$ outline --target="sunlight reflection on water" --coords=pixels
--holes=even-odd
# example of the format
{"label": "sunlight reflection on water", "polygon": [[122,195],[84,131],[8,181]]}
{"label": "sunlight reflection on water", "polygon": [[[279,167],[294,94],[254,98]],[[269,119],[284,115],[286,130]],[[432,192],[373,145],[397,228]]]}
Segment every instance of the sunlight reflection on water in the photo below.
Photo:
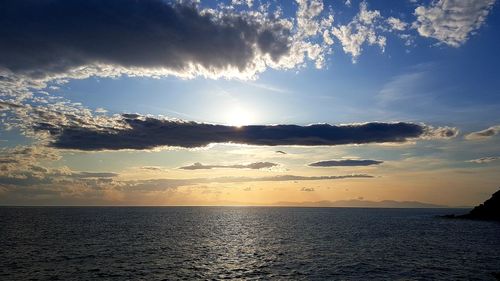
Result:
{"label": "sunlight reflection on water", "polygon": [[0,276],[2,280],[50,279],[57,278],[62,280],[101,279],[187,280],[198,279],[220,279],[341,280],[391,279],[494,280],[491,273],[500,269],[500,224],[489,222],[461,221],[436,218],[437,214],[461,212],[457,210],[305,208],[203,207],[169,207],[165,208],[0,208],[1,241]]}

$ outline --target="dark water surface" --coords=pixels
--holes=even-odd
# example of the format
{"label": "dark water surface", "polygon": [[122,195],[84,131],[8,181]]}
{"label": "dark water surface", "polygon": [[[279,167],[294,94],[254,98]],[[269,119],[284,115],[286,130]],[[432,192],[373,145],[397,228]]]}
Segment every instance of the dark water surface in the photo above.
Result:
{"label": "dark water surface", "polygon": [[490,273],[500,271],[500,223],[435,218],[438,214],[461,213],[465,210],[437,209],[284,208],[236,207],[172,207],[144,208],[140,207],[36,208],[13,208],[1,207],[0,212],[0,280],[173,280],[228,279],[306,280],[495,280]]}

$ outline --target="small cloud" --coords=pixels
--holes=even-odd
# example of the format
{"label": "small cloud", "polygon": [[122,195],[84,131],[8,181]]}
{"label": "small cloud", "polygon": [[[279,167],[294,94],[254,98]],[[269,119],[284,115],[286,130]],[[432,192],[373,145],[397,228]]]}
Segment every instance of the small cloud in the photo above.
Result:
{"label": "small cloud", "polygon": [[208,169],[221,168],[243,169],[258,169],[271,168],[277,166],[278,166],[278,164],[269,162],[258,162],[247,164],[224,165],[205,165],[201,163],[198,162],[191,165],[187,166],[180,167],[179,169],[190,170]]}
{"label": "small cloud", "polygon": [[465,162],[475,163],[479,164],[488,163],[499,160],[500,158],[500,157],[496,156],[494,157],[486,157],[470,160],[469,160]]}
{"label": "small cloud", "polygon": [[279,150],[274,152],[277,152],[275,153],[282,154],[288,154],[286,152]]}
{"label": "small cloud", "polygon": [[390,17],[385,21],[388,23],[391,30],[404,31],[406,28],[408,24],[404,22],[397,18],[391,17]]}
{"label": "small cloud", "polygon": [[481,131],[473,132],[469,134],[468,133],[465,137],[466,140],[483,140],[488,139],[500,133],[500,125],[495,125],[497,126],[493,126]]}
{"label": "small cloud", "polygon": [[214,195],[222,194],[222,191],[218,190],[210,189],[205,189],[200,193],[205,194],[216,194]]}
{"label": "small cloud", "polygon": [[161,171],[165,170],[161,167],[157,166],[143,166],[139,168],[143,170],[156,171]]}
{"label": "small cloud", "polygon": [[364,160],[350,159],[347,159],[343,160],[329,160],[316,162],[309,164],[309,166],[314,167],[328,167],[347,166],[363,166],[378,165],[382,163],[383,163],[383,161],[373,160]]}
{"label": "small cloud", "polygon": [[232,0],[231,3],[231,4],[235,6],[240,5],[247,5],[248,7],[252,7],[253,5],[253,0]]}
{"label": "small cloud", "polygon": [[247,187],[242,190],[244,191],[252,191],[252,188],[251,187]]}
{"label": "small cloud", "polygon": [[99,107],[100,108],[96,108],[95,111],[97,113],[102,113],[103,114],[108,112],[106,109]]}
{"label": "small cloud", "polygon": [[315,190],[314,188],[310,187],[303,187],[299,190],[305,192],[314,192]]}

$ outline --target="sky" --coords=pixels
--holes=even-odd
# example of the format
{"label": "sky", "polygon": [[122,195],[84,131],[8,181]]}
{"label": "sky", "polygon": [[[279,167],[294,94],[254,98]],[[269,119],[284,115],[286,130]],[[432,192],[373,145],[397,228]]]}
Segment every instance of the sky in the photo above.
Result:
{"label": "sky", "polygon": [[496,0],[371,1],[309,0],[283,1],[234,0],[230,1],[96,0],[17,0],[0,3],[0,205],[313,205],[319,203],[381,201],[415,201],[444,206],[472,206],[486,199],[500,187],[500,58],[496,53],[500,46],[500,11]]}

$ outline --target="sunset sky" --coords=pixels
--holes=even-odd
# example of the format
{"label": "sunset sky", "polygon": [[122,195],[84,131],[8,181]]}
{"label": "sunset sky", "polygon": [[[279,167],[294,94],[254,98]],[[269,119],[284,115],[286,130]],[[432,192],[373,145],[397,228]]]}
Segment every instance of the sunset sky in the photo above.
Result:
{"label": "sunset sky", "polygon": [[18,0],[0,1],[0,205],[298,205],[309,202],[349,200],[372,201],[415,201],[448,206],[472,206],[485,200],[500,187],[500,66],[500,10],[495,0],[376,1],[312,0],[280,1],[237,0],[227,1],[95,0]]}

